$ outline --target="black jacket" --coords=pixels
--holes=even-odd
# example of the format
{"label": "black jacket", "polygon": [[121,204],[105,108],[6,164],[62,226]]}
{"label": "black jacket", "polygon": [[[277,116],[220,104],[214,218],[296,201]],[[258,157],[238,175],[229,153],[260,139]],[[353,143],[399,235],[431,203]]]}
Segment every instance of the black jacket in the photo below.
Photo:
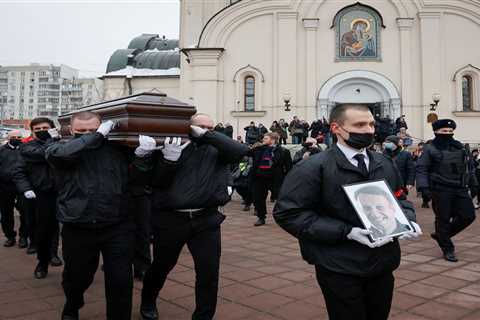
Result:
{"label": "black jacket", "polygon": [[237,164],[249,151],[248,146],[239,143],[220,133],[213,131],[209,131],[201,138],[192,138],[192,142],[182,153],[172,182],[167,188],[163,183],[163,174],[153,172],[151,184],[153,188],[153,212],[152,217],[155,221],[155,213],[183,209],[213,208],[225,205],[230,199],[227,190],[230,178],[230,164]]}
{"label": "black jacket", "polygon": [[[273,157],[272,172],[272,176],[280,182],[283,180],[292,167],[292,159],[289,151],[277,144],[273,149]],[[268,147],[269,146],[263,145],[249,151],[253,159],[252,173],[254,176],[257,171],[260,164],[261,158]]]}
{"label": "black jacket", "polygon": [[25,191],[32,190],[31,186],[27,177],[25,170],[21,170],[19,166],[21,162],[21,158],[19,148],[15,148],[11,146],[8,143],[0,147],[0,192],[15,193],[24,193]]}
{"label": "black jacket", "polygon": [[61,142],[50,145],[46,151],[46,158],[48,162],[55,170],[56,188],[58,192],[57,203],[57,217],[60,222],[89,227],[99,227],[117,223],[128,219],[128,191],[129,167],[133,154],[128,148],[110,143],[99,133],[85,135],[65,142]]}
{"label": "black jacket", "polygon": [[[369,175],[366,179],[359,169],[350,163],[340,149],[335,146],[331,148],[297,164],[287,176],[283,185],[273,213],[276,222],[284,229],[299,240],[302,256],[308,263],[318,265],[335,272],[360,276],[370,276],[394,270],[400,265],[400,248],[397,240],[381,247],[372,249],[355,241],[346,238],[353,227],[363,228],[360,220],[343,190],[342,185],[371,180],[384,179],[393,191],[401,189],[401,178],[395,168],[392,160],[381,154],[368,151],[369,161]],[[409,219],[415,221],[415,214],[414,209],[411,203],[403,199],[400,203]]]}
{"label": "black jacket", "polygon": [[414,186],[415,180],[415,164],[410,153],[406,151],[393,152],[384,151],[384,155],[391,157],[394,161],[400,173],[403,182],[403,186],[410,185]]}
{"label": "black jacket", "polygon": [[[478,183],[474,171],[470,168],[468,160],[468,155],[463,145],[458,140],[453,140],[446,144],[435,138],[432,143],[425,146],[422,154],[417,161],[416,166],[416,180],[418,190],[427,189],[438,191],[457,191],[461,189],[466,191],[468,186],[478,187]],[[446,163],[452,161],[445,161],[446,154],[458,154],[458,163]]]}
{"label": "black jacket", "polygon": [[20,164],[22,170],[25,170],[27,174],[34,191],[47,192],[54,192],[54,185],[55,181],[52,167],[48,163],[45,157],[45,152],[49,145],[54,144],[56,140],[50,139],[46,141],[36,139],[20,146],[20,152],[23,161]]}
{"label": "black jacket", "polygon": [[250,144],[254,144],[255,142],[259,140],[260,134],[259,128],[255,126],[248,126],[243,129],[246,131],[245,139],[246,143]]}
{"label": "black jacket", "polygon": [[322,150],[320,146],[315,147],[304,147],[295,153],[293,160],[293,164],[296,164],[302,160],[304,155],[307,151],[310,152],[310,156],[314,156],[313,155],[321,152]]}

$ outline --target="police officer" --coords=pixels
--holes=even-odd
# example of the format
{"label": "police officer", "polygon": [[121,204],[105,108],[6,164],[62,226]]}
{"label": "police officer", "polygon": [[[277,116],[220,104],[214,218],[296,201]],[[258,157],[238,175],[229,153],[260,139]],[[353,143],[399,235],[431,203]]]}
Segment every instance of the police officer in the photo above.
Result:
{"label": "police officer", "polygon": [[[20,130],[13,130],[8,133],[8,142],[4,145],[0,147],[0,202],[1,224],[4,234],[7,239],[4,244],[4,247],[11,247],[15,245],[17,234],[14,227],[14,210],[17,197],[23,196],[29,199],[35,198],[35,194],[32,190],[28,180],[24,171],[16,169],[20,159],[19,147],[21,143],[22,136]],[[22,214],[20,221],[21,223],[19,230],[19,234],[20,238],[19,243],[20,247],[25,248],[27,245],[27,230],[23,210],[19,210]]]}
{"label": "police officer", "polygon": [[456,123],[449,119],[441,119],[431,123],[435,136],[431,143],[425,146],[423,153],[417,162],[416,175],[418,189],[424,194],[431,194],[433,210],[435,214],[435,233],[430,234],[432,238],[436,240],[442,251],[446,261],[457,262],[458,260],[455,254],[455,248],[451,238],[463,230],[475,220],[475,211],[472,200],[468,193],[469,186],[477,187],[477,183],[474,172],[468,169],[468,153],[462,144],[453,138]]}
{"label": "police officer", "polygon": [[[400,265],[400,247],[397,239],[386,238],[372,243],[367,236],[372,232],[363,228],[362,223],[342,188],[343,185],[382,179],[396,192],[404,212],[411,221],[415,221],[415,214],[412,204],[405,200],[401,193],[401,178],[391,159],[367,149],[373,142],[375,121],[368,107],[362,104],[344,104],[336,106],[332,111],[330,118],[331,129],[339,141],[333,147],[296,164],[287,176],[281,189],[279,198],[274,209],[274,218],[280,226],[299,240],[303,258],[309,263],[315,265],[317,280],[323,293],[330,320],[387,320],[390,310],[394,284],[393,271]],[[405,238],[416,237],[421,233],[417,223],[411,222],[417,231],[401,237]]]}
{"label": "police officer", "polygon": [[107,307],[107,319],[130,320],[131,314],[133,278],[132,268],[135,246],[135,227],[134,218],[129,215],[128,201],[129,169],[133,171],[140,170],[142,159],[136,158],[132,161],[133,154],[127,148],[109,142],[106,138],[114,125],[112,121],[101,122],[100,116],[94,113],[85,111],[74,114],[71,119],[71,132],[74,138],[64,143],[56,143],[49,146],[46,151],[47,161],[54,167],[58,192],[58,218],[63,223],[62,236],[64,267],[62,286],[67,299],[62,314],[62,320],[75,320],[79,318],[79,310],[84,304],[84,293],[93,281],[95,273],[98,267],[100,254],[103,258]]}
{"label": "police officer", "polygon": [[230,199],[228,188],[231,164],[238,163],[249,151],[248,146],[239,143],[220,133],[213,131],[215,122],[206,114],[197,114],[191,118],[191,142],[183,152],[172,184],[166,189],[156,166],[152,173],[152,224],[154,244],[152,265],[145,275],[142,292],[142,299],[140,311],[142,319],[151,320],[158,319],[156,301],[169,273],[175,266],[183,247],[187,245],[194,260],[196,275],[195,291],[196,307],[192,317],[193,320],[211,320],[215,314],[217,299],[221,247],[220,226],[225,217],[217,208],[226,204]]}
{"label": "police officer", "polygon": [[56,194],[52,169],[47,162],[45,158],[45,151],[49,145],[59,140],[59,135],[51,119],[42,117],[39,117],[32,120],[30,124],[32,135],[34,139],[21,146],[20,153],[23,161],[19,163],[27,173],[30,182],[36,195],[36,200],[32,203],[35,213],[35,241],[38,263],[34,272],[35,279],[42,279],[46,277],[48,273],[48,266],[52,261],[54,266],[58,266],[63,264],[57,255],[58,240],[54,239],[58,237],[59,226],[56,217]]}

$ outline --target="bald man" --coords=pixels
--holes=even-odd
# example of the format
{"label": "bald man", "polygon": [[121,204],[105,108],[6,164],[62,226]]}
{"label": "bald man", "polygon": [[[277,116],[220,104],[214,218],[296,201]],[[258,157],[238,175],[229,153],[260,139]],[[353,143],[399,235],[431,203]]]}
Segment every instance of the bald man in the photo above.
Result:
{"label": "bald man", "polygon": [[[18,130],[13,130],[8,133],[8,142],[4,145],[0,147],[0,200],[1,222],[3,233],[7,239],[4,244],[5,248],[15,246],[17,233],[14,227],[14,209],[16,199],[22,189],[24,189],[23,195],[29,199],[35,198],[35,195],[31,188],[25,173],[26,172],[16,169],[20,159],[19,146],[21,145],[22,133]],[[21,224],[19,230],[19,234],[20,238],[19,243],[21,247],[26,247],[26,228],[23,214],[21,217]]]}
{"label": "bald man", "polygon": [[230,199],[228,184],[230,177],[229,165],[239,162],[249,151],[248,147],[214,130],[214,122],[208,115],[198,114],[192,117],[190,138],[192,142],[183,150],[173,182],[166,188],[162,188],[164,177],[154,169],[151,185],[153,189],[152,200],[152,228],[154,239],[153,263],[145,275],[142,293],[141,314],[143,320],[155,320],[159,318],[156,301],[169,273],[175,266],[182,248],[187,245],[195,263],[196,279],[195,287],[196,307],[191,320],[212,320],[216,309],[221,248],[220,226],[226,216],[219,212],[219,207],[224,206]]}

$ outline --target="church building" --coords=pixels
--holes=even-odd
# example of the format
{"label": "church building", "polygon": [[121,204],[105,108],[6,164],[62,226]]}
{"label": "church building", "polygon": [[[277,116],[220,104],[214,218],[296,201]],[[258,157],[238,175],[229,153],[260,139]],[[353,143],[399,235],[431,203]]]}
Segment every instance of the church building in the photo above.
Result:
{"label": "church building", "polygon": [[[181,0],[180,38],[173,49],[170,42],[155,35],[144,35],[140,46],[134,47],[110,59],[109,66],[116,61],[123,62],[108,69],[103,79],[107,99],[126,93],[122,88],[130,87],[129,94],[155,89],[196,106],[199,112],[210,114],[218,122],[228,122],[233,125],[237,134],[243,135],[243,129],[251,120],[269,127],[272,121],[282,118],[288,121],[295,115],[309,122],[322,117],[328,118],[331,109],[338,103],[353,102],[367,103],[374,114],[394,120],[405,114],[411,136],[421,139],[433,137],[430,122],[438,118],[453,118],[457,123],[456,138],[466,142],[480,142],[480,40],[480,2],[468,0],[367,0],[360,2],[341,0],[241,0],[237,1],[215,0]],[[138,54],[147,62],[149,58],[164,62],[150,63],[150,67],[138,65]],[[168,48],[161,49],[162,40]]]}

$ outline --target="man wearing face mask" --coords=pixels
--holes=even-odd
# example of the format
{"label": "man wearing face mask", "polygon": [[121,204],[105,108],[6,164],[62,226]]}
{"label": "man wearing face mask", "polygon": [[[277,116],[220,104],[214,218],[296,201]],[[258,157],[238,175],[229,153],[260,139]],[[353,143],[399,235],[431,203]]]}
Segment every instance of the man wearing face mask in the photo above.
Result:
{"label": "man wearing face mask", "polygon": [[140,311],[143,320],[157,320],[159,316],[156,303],[159,293],[163,287],[169,273],[175,266],[183,247],[187,246],[193,258],[196,273],[195,290],[196,307],[191,320],[212,320],[216,311],[221,249],[221,236],[220,227],[225,217],[218,209],[230,200],[228,185],[230,178],[230,165],[238,163],[249,151],[248,146],[239,143],[220,133],[213,131],[214,125],[212,118],[205,114],[196,114],[191,119],[191,129],[190,138],[192,143],[183,146],[184,150],[179,160],[179,165],[172,183],[168,188],[163,188],[163,178],[158,173],[158,168],[154,167],[151,175],[152,197],[152,228],[154,239],[153,261],[144,278]]}
{"label": "man wearing face mask", "polygon": [[405,193],[409,194],[408,193],[413,187],[415,180],[415,165],[412,158],[410,152],[402,150],[401,146],[399,144],[400,138],[396,136],[391,135],[386,137],[383,146],[384,149],[383,154],[393,159],[399,171],[402,178],[402,184],[404,188]]}
{"label": "man wearing face mask", "polygon": [[362,104],[339,104],[332,110],[329,121],[332,133],[337,136],[337,143],[325,151],[295,165],[284,181],[274,212],[274,218],[281,227],[299,240],[302,256],[310,264],[315,265],[317,280],[324,296],[329,318],[337,320],[387,320],[390,310],[394,285],[393,271],[400,265],[400,247],[397,239],[387,238],[371,242],[368,237],[371,231],[366,230],[342,188],[345,185],[383,179],[395,193],[404,212],[415,228],[415,233],[401,236],[401,238],[417,238],[421,233],[420,227],[415,223],[415,213],[413,205],[407,201],[402,191],[402,180],[392,160],[379,153],[371,152],[368,148],[374,141],[375,120],[367,106]]}
{"label": "man wearing face mask", "polygon": [[431,194],[433,210],[435,214],[435,233],[430,234],[432,238],[436,240],[443,253],[444,259],[451,262],[457,262],[458,260],[455,254],[455,247],[451,238],[469,226],[475,219],[475,211],[472,200],[468,193],[469,184],[474,187],[478,186],[473,170],[469,170],[468,155],[463,144],[453,138],[456,123],[449,119],[441,119],[431,123],[435,136],[430,144],[425,146],[423,153],[417,162],[416,175],[418,189],[424,194]]}
{"label": "man wearing face mask", "polygon": [[35,217],[28,222],[35,225],[35,244],[37,251],[37,255],[38,263],[33,274],[37,280],[47,277],[49,264],[59,267],[62,263],[58,255],[58,234],[59,226],[56,217],[56,193],[54,185],[54,178],[52,169],[47,162],[45,158],[45,151],[47,147],[59,140],[59,135],[52,120],[48,118],[40,117],[32,120],[30,124],[32,135],[34,139],[27,143],[22,145],[20,149],[22,160],[19,164],[19,169],[25,171],[32,186],[36,197],[35,201],[31,201],[25,205],[32,205]]}
{"label": "man wearing face mask", "polygon": [[[15,202],[18,197],[24,196],[28,198],[34,198],[35,194],[32,190],[24,171],[16,170],[17,165],[20,160],[19,145],[20,147],[22,137],[21,132],[17,130],[13,130],[8,133],[8,142],[4,145],[0,147],[0,202],[1,224],[4,234],[7,239],[4,244],[4,247],[11,247],[15,245],[17,233],[14,228],[14,212]],[[25,217],[21,209],[21,214],[19,233],[20,238],[19,245],[24,249],[27,235]]]}
{"label": "man wearing face mask", "polygon": [[301,161],[302,160],[308,159],[309,157],[322,151],[321,147],[318,144],[316,139],[311,137],[310,137],[306,139],[306,140],[302,145],[302,149],[296,152],[293,158],[293,164],[295,164]]}

